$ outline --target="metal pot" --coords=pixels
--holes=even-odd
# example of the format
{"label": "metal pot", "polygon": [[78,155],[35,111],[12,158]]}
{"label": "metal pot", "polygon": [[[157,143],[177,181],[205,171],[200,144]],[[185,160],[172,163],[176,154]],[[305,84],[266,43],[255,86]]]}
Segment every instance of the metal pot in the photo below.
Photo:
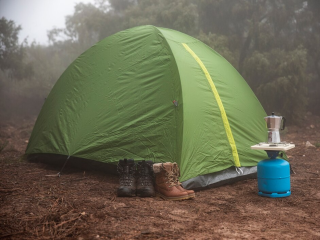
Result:
{"label": "metal pot", "polygon": [[[274,112],[272,112],[272,115],[264,118],[267,124],[268,130],[268,142],[271,143],[281,143],[279,130],[284,130],[286,121],[285,117],[281,116],[278,116],[274,115]],[[282,124],[282,129],[281,126],[281,122]]]}

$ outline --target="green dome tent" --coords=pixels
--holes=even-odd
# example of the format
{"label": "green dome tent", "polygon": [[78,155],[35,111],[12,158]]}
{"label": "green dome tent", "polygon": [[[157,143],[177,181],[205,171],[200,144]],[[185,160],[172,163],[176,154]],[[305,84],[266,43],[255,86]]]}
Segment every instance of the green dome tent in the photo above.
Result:
{"label": "green dome tent", "polygon": [[264,119],[266,114],[253,92],[242,77],[222,56],[200,41],[178,31],[150,26],[142,26],[122,31],[104,39],[83,53],[66,69],[49,94],[35,124],[27,149],[25,154],[57,154],[93,160],[108,163],[117,163],[119,159],[130,158],[137,160],[147,159],[156,162],[177,162],[180,166],[182,182],[186,188],[198,188],[255,173],[257,162],[267,157],[264,152],[250,150],[250,146],[265,140],[267,131]]}

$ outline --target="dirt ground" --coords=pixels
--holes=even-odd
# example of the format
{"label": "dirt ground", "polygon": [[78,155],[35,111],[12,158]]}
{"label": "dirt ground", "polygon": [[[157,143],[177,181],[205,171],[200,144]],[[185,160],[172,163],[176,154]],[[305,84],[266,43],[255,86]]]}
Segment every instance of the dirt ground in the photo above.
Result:
{"label": "dirt ground", "polygon": [[[5,122],[0,123],[0,193],[0,239],[161,239],[320,239],[320,117],[308,116],[308,122],[303,126],[290,126],[282,135],[282,140],[291,141],[296,144],[296,148],[288,151],[290,162],[296,174],[291,175],[292,196],[274,199],[257,196],[257,179],[244,180],[233,184],[196,192],[196,198],[192,200],[178,201],[164,201],[158,198],[118,198],[115,194],[118,182],[117,176],[110,175],[100,172],[78,170],[67,166],[60,178],[54,176],[60,171],[61,165],[56,167],[41,163],[30,163],[22,159],[35,119]],[[306,140],[317,147],[306,147]]]}

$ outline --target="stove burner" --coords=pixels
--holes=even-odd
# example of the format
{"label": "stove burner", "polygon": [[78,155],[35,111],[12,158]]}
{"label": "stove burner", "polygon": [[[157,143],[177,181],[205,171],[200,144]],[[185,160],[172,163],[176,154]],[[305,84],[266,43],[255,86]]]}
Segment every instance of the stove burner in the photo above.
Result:
{"label": "stove burner", "polygon": [[251,149],[259,150],[272,151],[286,151],[295,147],[295,145],[294,144],[285,142],[277,143],[259,142],[261,143],[251,146]]}
{"label": "stove burner", "polygon": [[268,144],[266,145],[273,146],[286,146],[290,144],[291,144],[293,143],[289,143],[284,141],[284,142],[277,143],[267,142],[263,142],[259,143],[259,145]]}

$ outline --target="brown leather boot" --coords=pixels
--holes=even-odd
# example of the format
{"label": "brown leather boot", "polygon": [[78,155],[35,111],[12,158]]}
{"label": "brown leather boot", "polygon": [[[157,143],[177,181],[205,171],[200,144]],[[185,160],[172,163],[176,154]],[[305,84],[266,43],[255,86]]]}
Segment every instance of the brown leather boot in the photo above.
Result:
{"label": "brown leather boot", "polygon": [[152,165],[153,167],[153,162],[149,160],[145,161],[144,159],[143,161],[139,161],[137,164],[137,185],[136,192],[137,196],[142,197],[151,197],[155,195],[155,193],[153,181],[153,170]]}
{"label": "brown leather boot", "polygon": [[175,161],[173,164],[173,170],[175,178],[175,182],[178,188],[182,191],[186,191],[188,194],[190,199],[191,198],[195,198],[195,192],[192,190],[188,190],[183,188],[182,185],[179,180],[180,174],[180,170],[178,165]]}
{"label": "brown leather boot", "polygon": [[136,195],[136,188],[135,173],[135,169],[136,167],[133,159],[125,159],[123,160],[119,160],[119,162],[117,168],[119,175],[120,179],[119,180],[120,185],[118,189],[117,190],[117,196],[120,197],[131,197]]}
{"label": "brown leather boot", "polygon": [[155,185],[156,195],[166,200],[181,200],[188,199],[189,197],[188,193],[177,188],[174,175],[173,168],[173,164],[171,163],[158,163],[153,165],[153,169],[155,174]]}

